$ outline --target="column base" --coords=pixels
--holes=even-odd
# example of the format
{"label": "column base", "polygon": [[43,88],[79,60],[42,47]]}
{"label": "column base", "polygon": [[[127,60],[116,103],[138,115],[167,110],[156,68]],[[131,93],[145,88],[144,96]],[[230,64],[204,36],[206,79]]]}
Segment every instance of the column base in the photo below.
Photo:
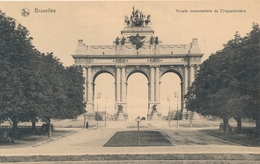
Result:
{"label": "column base", "polygon": [[157,120],[159,120],[160,116],[159,118],[160,114],[156,111],[153,111],[151,114],[150,120],[152,121]]}
{"label": "column base", "polygon": [[128,114],[124,113],[123,115],[124,115],[125,120],[128,120]]}
{"label": "column base", "polygon": [[125,121],[125,118],[123,112],[119,112],[117,116],[116,121]]}

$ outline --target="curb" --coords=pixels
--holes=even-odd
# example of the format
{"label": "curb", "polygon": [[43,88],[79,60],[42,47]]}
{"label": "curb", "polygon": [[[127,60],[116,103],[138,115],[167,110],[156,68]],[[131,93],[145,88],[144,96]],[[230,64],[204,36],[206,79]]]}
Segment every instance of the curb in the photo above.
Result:
{"label": "curb", "polygon": [[32,145],[33,146],[27,146],[30,147],[36,147],[44,144],[49,142],[57,140],[64,137],[68,136],[77,132],[81,130],[84,130],[82,129],[78,129],[80,130],[75,130],[69,133],[67,133],[63,135],[53,138],[51,138],[45,141]]}

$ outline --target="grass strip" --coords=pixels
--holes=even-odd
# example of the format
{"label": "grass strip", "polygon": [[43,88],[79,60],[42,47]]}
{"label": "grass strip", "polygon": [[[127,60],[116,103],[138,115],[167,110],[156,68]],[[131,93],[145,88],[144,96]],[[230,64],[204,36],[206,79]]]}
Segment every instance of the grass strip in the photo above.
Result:
{"label": "grass strip", "polygon": [[199,130],[199,131],[207,134],[216,137],[232,142],[240,144],[245,146],[260,147],[260,137],[254,135],[244,134],[230,133],[226,135],[222,130],[216,129],[209,129],[205,130]]}

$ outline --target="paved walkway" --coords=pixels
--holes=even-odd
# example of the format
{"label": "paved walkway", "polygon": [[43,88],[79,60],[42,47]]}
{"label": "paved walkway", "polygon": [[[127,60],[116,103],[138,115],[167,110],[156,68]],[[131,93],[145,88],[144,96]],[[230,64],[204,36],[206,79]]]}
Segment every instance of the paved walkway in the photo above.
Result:
{"label": "paved walkway", "polygon": [[195,128],[186,128],[176,127],[176,122],[172,122],[170,129],[168,126],[168,122],[164,121],[142,121],[140,124],[140,130],[159,130],[166,134],[170,138],[175,138],[170,140],[174,146],[160,147],[102,147],[117,131],[136,130],[136,121],[123,121],[121,122],[107,122],[107,126],[100,124],[98,129],[80,129],[75,133],[59,139],[34,146],[19,148],[12,148],[0,149],[0,154],[6,156],[19,156],[42,155],[83,155],[90,154],[88,155],[109,154],[207,154],[211,153],[246,154],[260,154],[260,147],[249,147],[243,146],[220,139],[200,132]]}

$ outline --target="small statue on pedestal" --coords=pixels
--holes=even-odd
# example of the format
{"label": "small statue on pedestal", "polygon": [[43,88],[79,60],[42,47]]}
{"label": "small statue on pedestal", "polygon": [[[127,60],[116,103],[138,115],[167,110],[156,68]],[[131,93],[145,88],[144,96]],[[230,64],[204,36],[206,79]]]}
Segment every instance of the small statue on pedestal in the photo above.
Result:
{"label": "small statue on pedestal", "polygon": [[121,40],[117,37],[115,41],[116,45],[119,45],[119,40]]}

